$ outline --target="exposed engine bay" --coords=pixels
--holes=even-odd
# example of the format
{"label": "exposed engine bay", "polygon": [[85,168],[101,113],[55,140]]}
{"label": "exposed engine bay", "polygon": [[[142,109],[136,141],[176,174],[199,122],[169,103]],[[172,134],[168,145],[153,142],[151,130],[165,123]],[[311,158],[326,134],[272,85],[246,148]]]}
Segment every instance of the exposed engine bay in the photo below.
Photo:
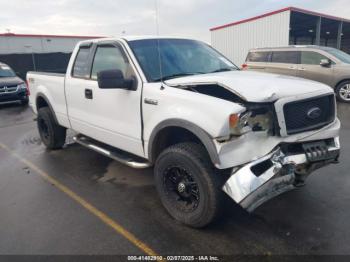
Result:
{"label": "exposed engine bay", "polygon": [[[184,89],[195,92],[225,100],[232,102],[237,103],[245,107],[248,110],[242,114],[242,119],[241,128],[245,128],[246,132],[249,131],[259,132],[260,131],[267,131],[271,135],[275,135],[279,133],[279,127],[275,115],[274,106],[272,102],[266,103],[254,103],[245,101],[243,98],[222,86],[217,84],[201,84],[199,85],[195,85],[181,86],[182,89]],[[241,133],[237,134],[240,135]]]}

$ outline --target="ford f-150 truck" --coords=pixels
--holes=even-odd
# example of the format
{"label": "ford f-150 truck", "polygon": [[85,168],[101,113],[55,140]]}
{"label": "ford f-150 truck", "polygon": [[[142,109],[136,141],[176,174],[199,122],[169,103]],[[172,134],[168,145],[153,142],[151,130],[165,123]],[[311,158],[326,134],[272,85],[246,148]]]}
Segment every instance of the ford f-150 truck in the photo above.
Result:
{"label": "ford f-150 truck", "polygon": [[185,224],[194,227],[202,227],[210,223],[219,214],[224,202],[225,193],[246,210],[251,211],[267,200],[283,192],[303,185],[309,174],[319,168],[338,161],[340,149],[339,138],[340,122],[336,115],[336,104],[333,90],[324,84],[292,77],[239,70],[235,65],[207,44],[196,40],[160,37],[128,37],[92,40],[80,42],[73,52],[65,75],[29,72],[27,78],[31,91],[30,104],[37,117],[37,126],[44,145],[49,149],[61,149],[65,143],[67,129],[72,129],[76,134],[74,141],[134,168],[154,167],[155,184],[162,203],[171,216]]}

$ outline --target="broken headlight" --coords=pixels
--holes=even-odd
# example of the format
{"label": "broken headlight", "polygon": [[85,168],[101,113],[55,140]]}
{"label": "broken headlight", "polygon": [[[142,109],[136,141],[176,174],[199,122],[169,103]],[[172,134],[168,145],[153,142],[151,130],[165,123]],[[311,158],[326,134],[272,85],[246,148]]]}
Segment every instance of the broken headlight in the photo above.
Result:
{"label": "broken headlight", "polygon": [[239,114],[232,114],[229,119],[230,133],[232,135],[241,135],[251,131],[257,132],[260,131],[268,131],[268,132],[273,130],[273,113],[267,110],[263,110],[259,109],[260,110],[255,110],[247,111],[243,113]]}
{"label": "broken headlight", "polygon": [[249,125],[248,125],[251,114],[251,112],[243,112],[245,113],[235,114],[231,114],[229,118],[229,122],[230,132],[231,135],[241,135],[250,131],[251,131],[251,129]]}

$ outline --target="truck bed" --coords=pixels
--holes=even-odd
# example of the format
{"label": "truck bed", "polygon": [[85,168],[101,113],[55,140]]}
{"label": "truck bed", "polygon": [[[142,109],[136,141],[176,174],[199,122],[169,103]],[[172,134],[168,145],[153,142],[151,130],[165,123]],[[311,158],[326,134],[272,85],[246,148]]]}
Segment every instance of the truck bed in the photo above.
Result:
{"label": "truck bed", "polygon": [[52,101],[49,105],[53,110],[60,125],[67,127],[70,127],[69,124],[67,112],[67,108],[64,89],[65,87],[65,74],[52,73],[44,72],[28,72],[27,77],[29,88],[31,93],[29,102],[33,109],[34,113],[37,113],[37,108],[35,107],[36,101],[32,101],[37,97],[38,92],[43,97],[45,97],[47,101],[45,102]]}

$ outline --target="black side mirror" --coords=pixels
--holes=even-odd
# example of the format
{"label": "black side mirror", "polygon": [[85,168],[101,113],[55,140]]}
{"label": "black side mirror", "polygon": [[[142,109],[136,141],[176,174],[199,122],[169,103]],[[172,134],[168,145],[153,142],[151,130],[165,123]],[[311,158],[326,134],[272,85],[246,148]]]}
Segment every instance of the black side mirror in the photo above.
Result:
{"label": "black side mirror", "polygon": [[104,89],[121,89],[136,90],[135,87],[136,87],[135,82],[137,82],[133,79],[125,79],[121,70],[113,69],[111,70],[104,70],[97,73],[97,79],[99,88]]}
{"label": "black side mirror", "polygon": [[325,67],[330,67],[331,65],[331,61],[328,59],[322,59],[320,63],[320,66]]}

